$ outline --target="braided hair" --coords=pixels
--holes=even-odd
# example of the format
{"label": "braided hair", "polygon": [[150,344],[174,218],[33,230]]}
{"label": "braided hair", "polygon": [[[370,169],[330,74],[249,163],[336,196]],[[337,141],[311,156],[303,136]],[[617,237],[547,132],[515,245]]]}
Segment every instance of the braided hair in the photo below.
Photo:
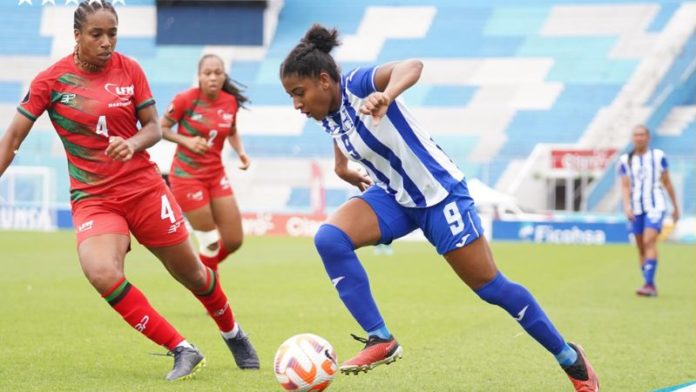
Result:
{"label": "braided hair", "polygon": [[[228,74],[225,71],[225,79],[223,83],[222,90],[234,96],[235,96],[239,107],[244,107],[244,103],[249,101],[248,97],[242,94],[242,90],[247,87],[246,86],[230,78]],[[199,59],[198,67],[199,73],[201,68],[204,61],[209,58],[214,58],[219,60],[221,64],[224,64],[223,60],[218,56],[214,54],[206,54]]]}
{"label": "braided hair", "polygon": [[78,6],[74,13],[74,30],[80,30],[85,23],[88,16],[93,14],[102,9],[111,12],[115,17],[118,22],[118,16],[115,9],[111,3],[104,0],[83,0]]}
{"label": "braided hair", "polygon": [[280,66],[280,78],[290,75],[296,75],[300,77],[318,77],[320,73],[325,72],[336,82],[340,81],[339,68],[330,53],[333,48],[339,46],[338,33],[336,29],[330,29],[318,24],[314,24],[306,33],[305,35],[289,54]]}

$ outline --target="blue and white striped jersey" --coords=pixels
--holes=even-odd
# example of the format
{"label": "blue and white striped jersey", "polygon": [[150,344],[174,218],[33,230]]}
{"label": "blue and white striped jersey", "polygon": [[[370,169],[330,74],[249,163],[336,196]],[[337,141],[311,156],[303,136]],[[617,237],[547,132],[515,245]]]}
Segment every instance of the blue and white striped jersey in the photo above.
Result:
{"label": "blue and white striped jersey", "polygon": [[364,167],[375,184],[394,196],[399,204],[406,207],[428,207],[436,204],[444,199],[455,185],[463,180],[464,175],[451,160],[419,125],[402,102],[398,99],[391,103],[384,117],[376,127],[370,115],[363,115],[359,111],[364,99],[376,90],[374,76],[377,67],[362,67],[342,76],[341,83],[342,103],[337,111],[329,114],[322,122],[323,127],[333,138],[338,147],[347,158],[360,164]]}
{"label": "blue and white striped jersey", "polygon": [[620,176],[629,176],[631,204],[634,214],[639,214],[655,212],[664,212],[666,209],[665,198],[661,180],[662,173],[668,168],[667,160],[663,151],[659,149],[650,149],[641,155],[633,154],[629,165],[629,154],[624,154],[620,157],[619,164],[619,172]]}

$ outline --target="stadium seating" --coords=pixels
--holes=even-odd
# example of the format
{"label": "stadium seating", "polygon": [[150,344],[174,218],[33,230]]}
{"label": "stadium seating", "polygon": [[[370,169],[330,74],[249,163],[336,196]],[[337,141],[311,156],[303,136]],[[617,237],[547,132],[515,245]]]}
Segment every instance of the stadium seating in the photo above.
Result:
{"label": "stadium seating", "polygon": [[[119,51],[139,59],[149,79],[161,113],[175,93],[194,84],[196,63],[203,52],[216,51],[228,62],[232,77],[245,84],[252,103],[239,115],[239,127],[249,154],[255,159],[255,170],[235,180],[240,184],[251,184],[256,176],[278,182],[283,200],[272,203],[275,209],[308,209],[309,191],[308,184],[284,184],[278,174],[284,159],[316,159],[322,164],[328,184],[327,205],[331,208],[344,200],[351,190],[331,179],[332,146],[318,125],[294,112],[277,76],[279,63],[312,23],[317,22],[336,27],[342,32],[344,44],[335,53],[344,70],[363,65],[411,57],[423,58],[426,66],[421,82],[403,96],[438,142],[470,177],[477,177],[494,186],[511,161],[526,158],[537,143],[576,143],[600,109],[612,102],[638,65],[644,52],[682,3],[670,0],[649,2],[620,0],[604,1],[530,0],[519,6],[504,0],[476,0],[464,2],[453,0],[404,0],[396,7],[388,0],[361,0],[330,2],[307,0],[285,1],[279,16],[274,37],[266,47],[155,46],[155,0],[126,0],[127,6],[116,5],[121,15]],[[72,6],[40,6],[38,0],[32,5],[4,2],[0,7],[0,125],[4,127],[36,72],[71,50]],[[673,156],[695,156],[694,122],[679,121],[693,106],[693,87],[689,103],[686,90],[660,104],[659,111],[650,119],[657,130],[676,123],[667,133],[657,132],[655,143]],[[46,120],[40,120],[15,161],[20,165],[46,165],[56,169],[56,202],[67,204],[68,184],[60,143]],[[265,209],[256,192],[237,187],[242,206],[254,210]],[[682,191],[693,201],[694,170],[684,170]],[[155,159],[166,170],[172,147],[160,146],[152,151]],[[666,74],[652,99],[678,78],[683,67]],[[612,185],[608,174],[605,187],[595,187],[596,199]],[[17,71],[18,60],[32,65]],[[389,25],[382,23],[389,14]],[[310,171],[308,164],[299,169]]]}

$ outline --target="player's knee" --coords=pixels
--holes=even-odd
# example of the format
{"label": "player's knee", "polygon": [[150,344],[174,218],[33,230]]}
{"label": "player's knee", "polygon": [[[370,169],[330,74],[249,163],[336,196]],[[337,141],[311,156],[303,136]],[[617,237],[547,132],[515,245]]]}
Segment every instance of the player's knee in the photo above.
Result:
{"label": "player's knee", "polygon": [[208,282],[208,268],[201,264],[199,267],[198,262],[195,267],[189,268],[178,273],[173,273],[173,276],[182,284],[187,288],[191,290],[196,290],[205,287]]}
{"label": "player's knee", "polygon": [[342,254],[346,252],[353,252],[353,247],[352,242],[346,233],[337,227],[329,224],[322,224],[315,235],[314,240],[315,246],[322,258],[334,256],[338,254]]}
{"label": "player's knee", "polygon": [[241,238],[236,238],[234,239],[224,239],[222,244],[226,250],[230,253],[232,253],[236,251],[241,247],[243,243],[243,239]]}
{"label": "player's knee", "polygon": [[90,268],[83,268],[83,272],[90,283],[99,293],[103,294],[113,287],[113,285],[123,278],[123,273],[117,269],[110,265],[101,265],[97,266],[93,266]]}

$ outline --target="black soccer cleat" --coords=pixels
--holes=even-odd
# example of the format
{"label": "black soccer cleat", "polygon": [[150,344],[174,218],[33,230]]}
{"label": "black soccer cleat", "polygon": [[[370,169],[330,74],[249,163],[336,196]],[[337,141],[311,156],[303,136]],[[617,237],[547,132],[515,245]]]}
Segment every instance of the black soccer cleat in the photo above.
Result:
{"label": "black soccer cleat", "polygon": [[172,369],[166,376],[166,380],[171,381],[186,380],[190,379],[207,364],[205,358],[196,347],[191,348],[179,346],[168,352],[167,355],[174,357],[174,365]]}
{"label": "black soccer cleat", "polygon": [[231,352],[237,365],[241,369],[260,369],[260,364],[259,359],[257,354],[247,335],[243,331],[240,325],[238,334],[233,338],[228,339],[223,337],[224,340]]}

